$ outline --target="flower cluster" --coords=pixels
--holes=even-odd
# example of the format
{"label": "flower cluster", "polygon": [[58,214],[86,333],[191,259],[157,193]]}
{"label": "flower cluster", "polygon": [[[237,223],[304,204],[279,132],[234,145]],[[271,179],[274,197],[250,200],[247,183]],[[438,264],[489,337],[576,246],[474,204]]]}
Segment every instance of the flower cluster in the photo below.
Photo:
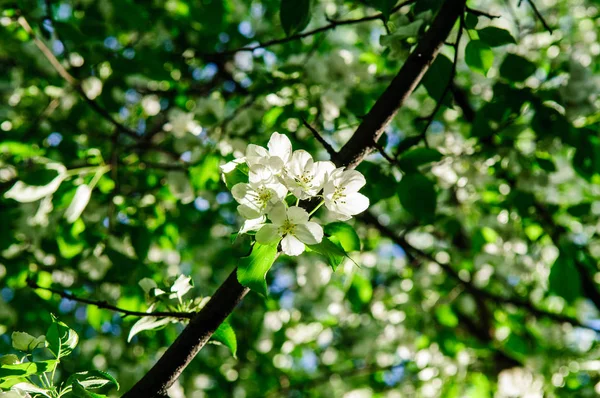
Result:
{"label": "flower cluster", "polygon": [[[244,157],[236,159],[222,166],[221,170],[226,174],[236,170],[247,170],[248,181],[235,184],[231,190],[233,197],[239,203],[238,212],[246,220],[239,233],[256,232],[256,242],[263,244],[271,244],[281,241],[282,252],[294,256],[301,254],[305,249],[305,245],[319,244],[323,238],[323,227],[309,218],[323,203],[335,219],[344,221],[367,209],[369,205],[369,199],[357,191],[366,184],[364,176],[358,171],[338,168],[330,161],[314,161],[311,155],[303,150],[292,151],[292,146],[288,137],[278,133],[273,133],[266,148],[249,143]],[[300,206],[301,201],[313,200],[316,198],[320,200],[310,213]]]}

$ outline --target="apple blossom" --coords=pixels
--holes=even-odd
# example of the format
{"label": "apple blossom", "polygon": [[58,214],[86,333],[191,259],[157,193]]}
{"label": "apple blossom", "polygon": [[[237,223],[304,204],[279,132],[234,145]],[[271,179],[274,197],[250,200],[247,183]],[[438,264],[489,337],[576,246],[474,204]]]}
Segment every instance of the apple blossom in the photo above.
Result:
{"label": "apple blossom", "polygon": [[282,203],[277,203],[267,215],[273,224],[266,224],[256,233],[256,242],[263,244],[269,244],[281,239],[281,246],[283,253],[292,256],[296,256],[305,251],[305,244],[312,245],[320,243],[323,238],[323,229],[319,224],[309,221],[309,214],[303,209],[296,206],[292,206],[288,208]]}
{"label": "apple blossom", "polygon": [[339,167],[329,174],[323,190],[323,194],[325,205],[334,215],[337,219],[342,221],[350,219],[354,215],[359,214],[367,209],[369,205],[369,199],[357,191],[367,183],[364,177],[360,172],[353,170],[345,170]]}
{"label": "apple blossom", "polygon": [[288,188],[294,195],[297,199],[304,200],[316,196],[321,190],[325,182],[326,175],[335,169],[335,165],[329,161],[319,161],[315,162],[310,154],[303,150],[298,150],[293,152],[290,162],[282,178]]}

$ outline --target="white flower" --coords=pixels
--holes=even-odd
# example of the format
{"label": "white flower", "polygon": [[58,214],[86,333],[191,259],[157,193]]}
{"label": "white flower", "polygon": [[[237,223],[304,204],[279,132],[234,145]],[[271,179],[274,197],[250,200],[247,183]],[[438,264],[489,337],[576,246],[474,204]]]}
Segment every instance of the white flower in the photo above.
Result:
{"label": "white flower", "polygon": [[263,216],[253,219],[246,219],[239,232],[239,234],[243,234],[246,233],[250,231],[257,231],[264,225],[266,221],[266,217],[263,214]]}
{"label": "white flower", "polygon": [[251,170],[258,166],[268,167],[274,174],[279,174],[290,160],[292,152],[292,146],[288,136],[274,132],[272,135],[268,143],[268,151],[263,147],[253,144],[249,144],[246,150],[246,161]]}
{"label": "white flower", "polygon": [[220,169],[222,173],[227,174],[231,172],[236,169],[239,164],[242,164],[246,162],[246,161],[245,157],[241,157],[235,159],[220,166]]}
{"label": "white flower", "polygon": [[350,219],[353,215],[358,214],[366,210],[369,205],[369,199],[357,191],[366,184],[364,176],[359,172],[355,170],[345,170],[342,168],[338,168],[329,175],[323,189],[323,194],[325,201],[325,206],[333,213],[336,219],[344,221]]}
{"label": "white flower", "polygon": [[283,181],[297,199],[303,200],[308,199],[318,194],[321,190],[325,182],[325,176],[335,170],[335,165],[329,161],[320,161],[314,162],[312,156],[307,152],[303,150],[298,150],[293,152],[290,162],[283,177]]}
{"label": "white flower", "polygon": [[287,194],[287,188],[278,181],[273,178],[268,170],[262,167],[256,169],[259,173],[250,173],[250,183],[239,183],[233,186],[231,191],[234,198],[240,204],[237,209],[240,214],[248,220],[259,218],[271,209],[274,204],[284,199]]}
{"label": "white flower", "polygon": [[269,218],[273,224],[265,224],[256,234],[256,242],[263,244],[267,244],[272,243],[282,238],[281,245],[283,253],[292,256],[296,256],[305,251],[305,244],[312,245],[320,243],[323,238],[323,229],[319,224],[309,221],[309,214],[302,208],[295,206],[287,208],[283,202],[278,202],[269,213]]}

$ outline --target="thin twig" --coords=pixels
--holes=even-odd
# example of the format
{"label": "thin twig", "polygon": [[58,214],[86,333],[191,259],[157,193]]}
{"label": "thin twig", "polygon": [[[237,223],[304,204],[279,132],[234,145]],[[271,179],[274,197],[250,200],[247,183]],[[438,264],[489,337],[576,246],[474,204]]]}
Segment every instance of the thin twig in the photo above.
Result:
{"label": "thin twig", "polygon": [[139,139],[137,132],[125,126],[114,119],[107,110],[102,107],[95,101],[89,98],[83,89],[80,82],[68,72],[42,40],[39,39],[27,21],[23,16],[19,16],[17,20],[21,26],[28,34],[38,48],[43,54],[61,77],[70,85],[74,88],[93,110],[116,127],[120,129],[122,133],[135,139]]}
{"label": "thin twig", "polygon": [[421,137],[427,146],[426,134],[436,115],[439,111],[444,103],[444,99],[450,91],[456,74],[457,65],[458,59],[459,47],[465,22],[463,13],[460,17],[459,27],[456,40],[453,47],[455,51],[454,57],[448,81],[440,98],[437,102],[435,107],[433,111],[424,119],[427,120],[426,124],[421,133]]}
{"label": "thin twig", "polygon": [[333,147],[324,139],[316,129],[312,126],[303,118],[301,118],[302,121],[304,126],[309,129],[315,138],[326,150],[329,154],[332,159],[334,159],[337,155],[337,151],[335,151]]}
{"label": "thin twig", "polygon": [[[386,17],[381,13],[374,15],[356,19],[338,20],[332,20],[327,17],[328,24],[318,28],[302,33],[300,33],[283,38],[270,40],[250,46],[246,46],[235,49],[225,51],[216,53],[199,54],[202,56],[207,57],[219,57],[232,55],[238,52],[251,52],[257,49],[266,48],[274,45],[281,44],[301,39],[345,25],[349,25],[376,20],[382,20]],[[390,13],[395,13],[403,7],[417,1],[415,0],[408,0],[399,4],[392,9]]]}
{"label": "thin twig", "polygon": [[547,23],[535,4],[532,0],[525,0],[527,1],[537,17],[541,22],[545,29],[552,35],[553,31]]}
{"label": "thin twig", "polygon": [[493,19],[500,18],[500,16],[498,15],[489,14],[489,13],[479,10],[473,9],[469,7],[466,7],[466,11],[471,14],[476,16],[480,16],[485,17],[489,19]]}
{"label": "thin twig", "polygon": [[97,301],[79,297],[73,294],[53,288],[39,286],[36,281],[28,277],[27,282],[28,286],[34,289],[38,289],[51,292],[58,295],[62,298],[82,303],[84,304],[96,306],[97,308],[104,309],[124,314],[124,316],[130,316],[145,317],[149,316],[154,317],[168,317],[180,319],[191,319],[197,314],[193,312],[188,313],[186,312],[145,312],[128,310],[112,305],[105,301]]}
{"label": "thin twig", "polygon": [[548,312],[537,307],[530,302],[519,298],[511,297],[506,297],[477,287],[469,281],[464,280],[458,275],[460,274],[448,264],[439,263],[434,256],[410,245],[403,236],[399,235],[390,228],[381,224],[377,218],[371,213],[367,211],[360,216],[363,221],[376,227],[382,234],[390,239],[404,249],[411,259],[417,257],[434,263],[441,267],[449,276],[465,287],[465,291],[476,297],[487,299],[497,303],[512,305],[526,310],[537,317],[546,317],[559,322],[568,323],[574,326],[593,330],[597,330],[582,323],[577,319],[561,314]]}

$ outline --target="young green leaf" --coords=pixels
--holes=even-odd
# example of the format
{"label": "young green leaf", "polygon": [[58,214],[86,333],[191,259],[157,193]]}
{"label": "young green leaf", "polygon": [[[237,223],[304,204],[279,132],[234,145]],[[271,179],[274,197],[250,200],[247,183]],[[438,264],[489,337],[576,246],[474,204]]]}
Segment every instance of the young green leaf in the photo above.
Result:
{"label": "young green leaf", "polygon": [[300,32],[307,26],[310,21],[311,16],[310,11],[310,0],[282,0],[280,8],[280,20],[283,28],[287,36],[290,36]]}
{"label": "young green leaf", "polygon": [[492,47],[496,47],[508,44],[515,44],[516,42],[510,32],[504,29],[499,28],[495,27],[487,27],[477,31],[481,41],[485,42],[488,46]]}
{"label": "young green leaf", "polygon": [[324,228],[324,233],[329,237],[335,237],[340,243],[345,252],[360,251],[361,247],[360,240],[356,232],[353,227],[348,224],[344,222],[332,222],[334,223],[327,224]]}
{"label": "young green leaf", "polygon": [[335,236],[329,237],[324,237],[320,244],[306,246],[311,250],[316,252],[324,256],[329,264],[335,273],[338,266],[342,263],[344,259],[348,257],[341,244]]}
{"label": "young green leaf", "polygon": [[429,163],[436,162],[440,161],[444,156],[438,151],[434,149],[422,147],[413,149],[407,152],[400,158],[399,163],[400,167],[404,170],[409,171],[415,171],[421,166]]}
{"label": "young green leaf", "polygon": [[58,362],[57,360],[46,360],[44,361],[30,362],[11,364],[4,364],[0,365],[0,380],[16,379],[25,378],[34,375],[38,375],[46,372],[50,372],[54,370]]}
{"label": "young green leaf", "polygon": [[46,334],[47,345],[49,349],[55,356],[58,359],[68,355],[74,350],[78,343],[78,336],[76,332],[65,324],[57,319],[53,314],[52,317],[52,323]]}
{"label": "young green leaf", "polygon": [[352,282],[348,291],[347,296],[351,304],[353,311],[358,313],[362,311],[363,307],[369,303],[372,298],[373,292],[371,281],[359,273],[355,273],[352,279]]}
{"label": "young green leaf", "polygon": [[235,332],[231,326],[227,321],[224,321],[215,331],[212,336],[212,339],[224,345],[230,349],[234,357],[236,357],[237,349],[237,341]]}
{"label": "young green leaf", "polygon": [[12,346],[17,350],[25,352],[30,352],[37,348],[44,347],[45,345],[45,336],[41,336],[36,338],[24,332],[13,332],[11,338],[12,336]]}
{"label": "young green leaf", "polygon": [[277,256],[277,248],[279,241],[269,245],[255,243],[249,256],[240,259],[237,272],[237,276],[239,283],[266,297],[267,295],[266,274],[273,264]]}
{"label": "young green leaf", "polygon": [[87,390],[79,381],[75,380],[74,379],[72,386],[72,391],[75,396],[79,398],[107,398],[107,396],[102,394],[98,394]]}
{"label": "young green leaf", "polygon": [[111,375],[105,372],[97,370],[91,370],[72,374],[67,378],[66,385],[72,385],[76,382],[78,383],[86,389],[96,389],[101,388],[110,384],[114,385],[118,389],[120,388],[119,384],[115,378]]}
{"label": "young green leaf", "polygon": [[[139,319],[133,326],[129,333],[127,341],[130,342],[134,336],[142,331],[148,330],[152,330],[160,328],[173,321],[173,318],[160,318],[147,316]],[[149,310],[150,312],[152,307],[150,307]]]}
{"label": "young green leaf", "polygon": [[[42,388],[28,382],[21,382],[16,384],[11,387],[13,390],[17,390],[22,391],[29,394],[40,394],[46,397],[51,398],[53,397],[51,391],[47,389]],[[3,395],[2,398],[6,398]],[[38,395],[32,395],[37,396]]]}
{"label": "young green leaf", "polygon": [[537,70],[536,66],[530,61],[518,55],[508,53],[500,67],[499,71],[501,77],[513,82],[523,82]]}
{"label": "young green leaf", "polygon": [[428,223],[433,221],[435,214],[437,200],[437,196],[433,182],[423,175],[419,173],[409,173],[404,176],[400,182],[398,195],[401,203],[407,212],[417,219]]}
{"label": "young green leaf", "polygon": [[493,64],[494,54],[488,45],[479,40],[472,40],[467,45],[465,51],[465,60],[467,64],[472,70],[480,73],[485,76]]}

